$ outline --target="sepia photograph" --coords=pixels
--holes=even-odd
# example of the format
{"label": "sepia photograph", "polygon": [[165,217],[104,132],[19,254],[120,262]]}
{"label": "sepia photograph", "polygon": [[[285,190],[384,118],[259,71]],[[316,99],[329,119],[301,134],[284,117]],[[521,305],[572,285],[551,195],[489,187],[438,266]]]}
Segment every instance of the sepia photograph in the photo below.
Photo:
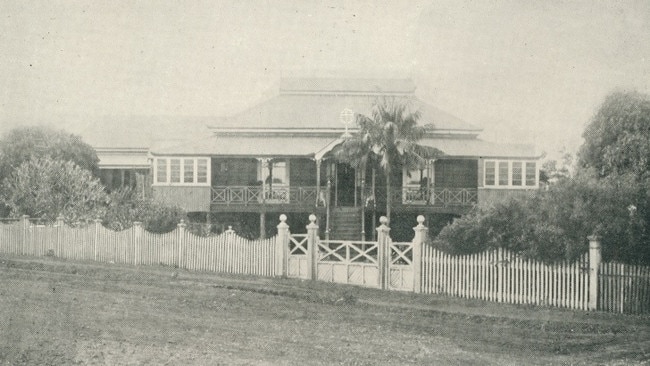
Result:
{"label": "sepia photograph", "polygon": [[0,0],[0,365],[650,365],[650,2],[646,0],[393,0],[195,0],[62,0],[40,1]]}

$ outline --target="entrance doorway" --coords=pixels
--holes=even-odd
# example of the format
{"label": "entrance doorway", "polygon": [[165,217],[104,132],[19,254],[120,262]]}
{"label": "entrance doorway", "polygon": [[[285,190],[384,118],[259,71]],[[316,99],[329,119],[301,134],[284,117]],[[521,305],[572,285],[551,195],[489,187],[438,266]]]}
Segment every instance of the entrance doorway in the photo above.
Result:
{"label": "entrance doorway", "polygon": [[335,190],[336,202],[336,206],[341,207],[351,207],[355,206],[355,191],[356,187],[355,182],[355,170],[349,164],[343,163],[337,163],[335,172],[336,176],[335,184],[336,184]]}

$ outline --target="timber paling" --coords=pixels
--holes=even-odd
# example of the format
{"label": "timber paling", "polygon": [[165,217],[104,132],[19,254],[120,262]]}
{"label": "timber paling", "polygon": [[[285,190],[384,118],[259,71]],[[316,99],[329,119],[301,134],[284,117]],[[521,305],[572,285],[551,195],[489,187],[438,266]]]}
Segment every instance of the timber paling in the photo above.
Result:
{"label": "timber paling", "polygon": [[[588,255],[583,256],[576,261],[548,264],[525,258],[506,250],[500,249],[462,256],[452,255],[438,251],[423,242],[425,227],[419,224],[419,233],[411,243],[394,243],[389,239],[372,242],[354,242],[355,238],[343,240],[335,231],[321,246],[311,242],[301,257],[300,274],[317,273],[307,278],[320,279],[320,262],[327,262],[333,271],[339,271],[340,263],[332,264],[336,257],[353,267],[356,272],[331,273],[332,278],[344,280],[348,283],[377,287],[376,281],[357,281],[359,273],[373,277],[369,269],[376,249],[378,278],[385,278],[386,289],[411,289],[415,292],[438,294],[517,304],[531,304],[585,310],[598,310],[622,313],[650,313],[650,267],[606,262],[601,262],[599,239],[591,239]],[[51,256],[68,259],[139,265],[162,265],[193,270],[264,276],[279,276],[285,274],[285,268],[290,259],[287,217],[278,226],[278,236],[264,240],[247,240],[230,231],[217,237],[199,237],[185,230],[185,224],[181,223],[174,231],[164,234],[149,233],[139,224],[118,233],[104,228],[99,220],[86,227],[69,227],[60,222],[54,227],[31,222],[27,219],[7,224],[0,223],[0,253],[34,256]],[[358,217],[358,212],[353,209],[334,209],[341,223]],[[312,222],[309,227],[313,240],[317,240],[318,226]],[[382,225],[379,229],[383,228],[387,235],[389,228]],[[279,234],[283,224],[284,234]]]}

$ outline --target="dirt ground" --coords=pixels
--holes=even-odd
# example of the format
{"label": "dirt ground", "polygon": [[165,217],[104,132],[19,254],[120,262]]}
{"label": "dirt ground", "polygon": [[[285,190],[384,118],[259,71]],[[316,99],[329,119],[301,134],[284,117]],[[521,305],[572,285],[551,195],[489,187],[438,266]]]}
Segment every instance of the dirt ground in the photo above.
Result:
{"label": "dirt ground", "polygon": [[159,267],[136,267],[67,262],[53,258],[40,259],[0,256],[0,364],[57,365],[75,364],[110,365],[170,364],[225,365],[326,365],[467,364],[471,365],[570,364],[650,364],[650,317],[568,311],[557,309],[508,305],[436,296],[389,292],[306,281],[195,273]]}

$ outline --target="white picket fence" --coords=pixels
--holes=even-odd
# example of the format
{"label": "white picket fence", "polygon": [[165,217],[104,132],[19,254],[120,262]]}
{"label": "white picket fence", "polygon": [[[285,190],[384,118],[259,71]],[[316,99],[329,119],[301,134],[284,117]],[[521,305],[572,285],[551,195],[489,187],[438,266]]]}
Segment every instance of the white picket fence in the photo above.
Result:
{"label": "white picket fence", "polygon": [[185,230],[185,224],[180,224],[174,231],[162,234],[150,233],[137,224],[126,230],[117,232],[104,228],[100,222],[87,226],[71,228],[61,223],[51,226],[35,225],[26,220],[0,225],[0,252],[11,254],[35,256],[52,256],[74,260],[85,260],[109,263],[117,263],[139,265],[161,265],[200,271],[224,272],[236,274],[246,274],[264,276],[274,276],[277,272],[277,240],[273,238],[254,240],[245,239],[230,230],[218,236],[204,237],[197,236]]}
{"label": "white picket fence", "polygon": [[[404,246],[399,253],[392,249],[389,228],[383,224],[378,228],[378,241],[369,243],[376,246],[378,281],[354,281],[353,271],[348,270],[345,279],[337,282],[350,283],[384,289],[397,289],[432,294],[438,294],[506,303],[550,306],[584,310],[597,310],[625,313],[650,313],[650,267],[600,262],[600,244],[595,238],[590,244],[590,251],[577,261],[548,264],[523,258],[509,251],[501,249],[463,256],[453,256],[432,248],[424,242],[427,230],[420,217],[412,243],[400,243]],[[309,279],[321,279],[319,264],[327,262],[328,250],[319,247],[318,228],[312,215],[307,235],[291,235],[283,214],[277,236],[268,239],[248,240],[230,230],[218,236],[200,237],[185,230],[185,224],[181,223],[174,231],[164,234],[149,233],[137,223],[129,229],[119,232],[108,230],[98,221],[88,226],[71,228],[60,222],[54,226],[35,225],[27,218],[11,223],[0,224],[0,253],[34,256],[54,256],[67,259],[138,265],[161,265],[192,270],[264,276],[285,276]],[[342,259],[338,266],[347,264],[351,267],[365,265],[359,256],[372,246],[355,251],[355,259]],[[291,237],[300,237],[301,253],[291,251]],[[298,271],[292,267],[299,263]]]}
{"label": "white picket fence", "polygon": [[439,294],[517,304],[547,305],[575,309],[588,310],[589,266],[587,254],[576,262],[562,262],[549,265],[538,261],[523,258],[507,250],[501,249],[488,251],[471,255],[453,256],[424,245],[422,257],[422,293]]}

